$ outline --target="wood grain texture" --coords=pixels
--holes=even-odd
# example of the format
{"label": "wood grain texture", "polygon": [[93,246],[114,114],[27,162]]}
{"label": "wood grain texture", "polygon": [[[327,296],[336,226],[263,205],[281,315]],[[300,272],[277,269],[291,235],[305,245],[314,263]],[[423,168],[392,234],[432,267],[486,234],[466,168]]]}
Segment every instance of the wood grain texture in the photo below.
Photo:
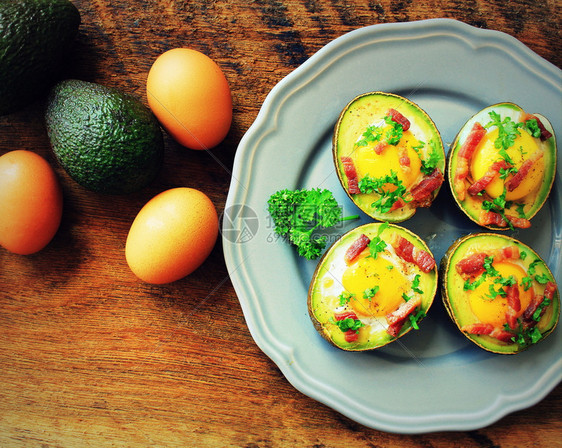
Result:
{"label": "wood grain texture", "polygon": [[0,118],[0,154],[15,149],[28,149],[43,155],[55,168],[63,186],[65,205],[62,224],[53,241],[42,252],[24,257],[0,251],[0,446],[5,447],[256,447],[300,446],[305,447],[562,447],[562,385],[555,388],[539,405],[510,415],[479,431],[424,434],[415,436],[390,434],[363,427],[295,390],[251,338],[225,266],[220,240],[204,265],[187,278],[165,286],[143,284],[129,271],[124,256],[125,239],[131,222],[144,203],[160,191],[177,186],[197,187],[210,196],[220,214],[223,210],[231,177],[230,172],[238,143],[256,117],[264,99],[273,86],[331,40],[364,25],[442,17],[460,19],[472,25],[506,32],[558,67],[562,67],[562,49],[560,37],[561,10],[559,1],[431,1],[271,0],[185,1],[163,0],[73,0],[83,17],[78,39],[62,75],[116,87],[137,95],[146,103],[145,81],[151,65],[159,54],[174,47],[187,46],[205,52],[222,67],[233,91],[234,121],[227,139],[210,153],[185,150],[167,138],[165,164],[156,181],[142,191],[125,197],[109,197],[88,192],[72,181],[54,161],[43,124],[43,99],[23,110]]}

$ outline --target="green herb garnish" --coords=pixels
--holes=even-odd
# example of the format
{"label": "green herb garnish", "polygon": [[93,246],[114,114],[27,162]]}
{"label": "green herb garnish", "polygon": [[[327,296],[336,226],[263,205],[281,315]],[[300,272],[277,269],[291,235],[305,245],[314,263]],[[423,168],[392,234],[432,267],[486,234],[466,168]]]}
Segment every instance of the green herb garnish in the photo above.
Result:
{"label": "green herb garnish", "polygon": [[494,143],[495,147],[499,149],[500,148],[507,149],[513,145],[515,140],[520,134],[518,128],[519,128],[525,125],[522,123],[512,121],[510,117],[505,117],[502,122],[501,117],[496,111],[490,111],[489,115],[492,121],[483,126],[487,129],[495,125],[498,129],[498,136]]}
{"label": "green herb garnish", "polygon": [[[404,198],[407,190],[400,179],[398,179],[396,172],[391,171],[391,174],[380,178],[373,178],[367,175],[360,180],[358,184],[361,193],[368,194],[377,193],[380,197],[371,204],[374,209],[381,213],[386,213],[391,210],[397,200],[402,199],[405,203],[410,202]],[[388,188],[389,184],[394,186],[394,189]]]}
{"label": "green herb garnish", "polygon": [[318,229],[328,229],[345,220],[358,219],[358,215],[343,217],[341,208],[329,190],[317,188],[308,190],[281,190],[271,195],[268,201],[268,210],[273,220],[275,233],[280,236],[285,237],[296,247],[299,254],[308,259],[315,259],[319,257],[326,245],[327,236],[317,236],[313,233]]}
{"label": "green herb garnish", "polygon": [[530,119],[525,122],[525,126],[528,131],[532,137],[536,138],[540,138],[541,134],[541,131],[538,125],[537,120],[533,118],[534,119]]}
{"label": "green herb garnish", "polygon": [[351,299],[355,297],[354,294],[350,293],[346,291],[343,291],[339,296],[339,302],[340,306],[343,306],[347,304]]}
{"label": "green herb garnish", "polygon": [[396,122],[389,116],[384,117],[385,122],[391,127],[387,131],[385,137],[386,141],[391,145],[397,145],[402,137],[403,133],[403,129],[402,125]]}
{"label": "green herb garnish", "polygon": [[369,300],[376,295],[376,294],[380,288],[377,284],[375,287],[369,288],[365,290],[363,295],[365,299],[369,299]]}
{"label": "green herb garnish", "polygon": [[332,323],[336,324],[342,332],[348,332],[346,331],[352,330],[356,331],[358,330],[365,325],[365,324],[358,319],[348,318],[347,318],[340,320],[336,320],[332,318]]}
{"label": "green herb garnish", "polygon": [[380,236],[384,230],[388,228],[389,225],[388,222],[383,222],[379,227],[377,233],[370,241],[368,245],[370,253],[370,256],[376,259],[379,252],[383,252],[386,248],[386,242],[380,238]]}

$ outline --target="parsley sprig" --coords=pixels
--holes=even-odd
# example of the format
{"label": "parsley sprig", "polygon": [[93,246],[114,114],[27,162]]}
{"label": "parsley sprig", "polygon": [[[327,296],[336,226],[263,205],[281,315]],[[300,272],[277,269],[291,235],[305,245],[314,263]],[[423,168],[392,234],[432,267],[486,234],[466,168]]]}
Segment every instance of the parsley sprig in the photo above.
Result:
{"label": "parsley sprig", "polygon": [[319,257],[326,245],[327,241],[326,235],[318,236],[314,232],[319,229],[328,229],[343,221],[357,219],[358,215],[342,217],[342,210],[330,190],[319,189],[281,190],[271,195],[268,201],[268,210],[273,220],[275,233],[288,239],[290,243],[296,246],[299,255],[311,260]]}

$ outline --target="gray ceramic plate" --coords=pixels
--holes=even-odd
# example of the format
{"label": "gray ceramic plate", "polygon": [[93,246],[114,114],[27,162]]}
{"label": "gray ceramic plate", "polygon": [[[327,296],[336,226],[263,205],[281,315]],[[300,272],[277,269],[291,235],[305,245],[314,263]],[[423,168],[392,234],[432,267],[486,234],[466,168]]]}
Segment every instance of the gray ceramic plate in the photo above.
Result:
{"label": "gray ceramic plate", "polygon": [[[421,329],[382,349],[366,353],[347,353],[331,347],[314,329],[307,312],[307,290],[316,262],[299,259],[292,247],[275,237],[267,210],[267,198],[278,189],[323,187],[332,190],[347,215],[360,212],[345,195],[334,171],[331,154],[332,130],[341,109],[357,94],[377,90],[396,93],[417,102],[434,119],[447,149],[462,124],[482,107],[509,100],[532,112],[539,112],[550,119],[558,136],[562,136],[562,72],[508,35],[494,31],[478,29],[453,20],[439,19],[425,21],[376,25],[359,29],[332,41],[272,89],[254,123],[240,143],[234,164],[232,180],[223,218],[222,233],[226,263],[250,331],[258,346],[276,363],[289,381],[300,391],[364,425],[391,432],[417,433],[441,430],[468,430],[486,426],[508,413],[531,406],[548,394],[562,378],[562,330],[560,326],[546,341],[517,356],[493,355],[469,343],[449,319],[438,297]],[[438,261],[456,237],[481,230],[456,209],[445,184],[433,206],[401,224],[424,238]],[[562,180],[559,172],[549,200],[533,221],[532,229],[508,233],[532,247],[547,261],[558,283],[562,284],[561,250],[562,246]],[[352,227],[369,221],[365,214],[360,219],[334,231],[332,241]]]}

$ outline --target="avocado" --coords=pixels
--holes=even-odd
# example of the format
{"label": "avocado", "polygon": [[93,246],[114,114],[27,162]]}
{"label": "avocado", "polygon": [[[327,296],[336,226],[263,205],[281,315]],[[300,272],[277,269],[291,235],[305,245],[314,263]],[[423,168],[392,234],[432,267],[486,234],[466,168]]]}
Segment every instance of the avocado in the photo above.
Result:
{"label": "avocado", "polygon": [[327,250],[319,262],[311,280],[307,299],[309,315],[314,326],[321,336],[337,348],[347,351],[364,351],[378,348],[394,341],[418,326],[433,302],[437,290],[438,280],[437,266],[428,246],[416,235],[403,227],[386,223],[367,223],[346,233]]}
{"label": "avocado", "polygon": [[80,22],[80,14],[76,7],[68,0],[5,0],[0,3],[0,115],[11,113],[31,103],[47,90],[55,80],[65,56],[77,34]]}
{"label": "avocado", "polygon": [[346,105],[340,114],[335,126],[332,143],[333,159],[340,182],[351,200],[366,214],[379,221],[400,222],[413,216],[418,207],[429,207],[437,195],[444,180],[445,154],[441,137],[433,121],[418,105],[399,95],[382,92],[369,92],[357,96]]}
{"label": "avocado", "polygon": [[458,328],[471,342],[488,351],[501,354],[516,354],[545,339],[556,327],[560,312],[560,295],[552,273],[538,254],[529,247],[516,239],[501,234],[483,233],[475,233],[460,238],[453,243],[440,262],[440,272],[442,299],[449,315]]}
{"label": "avocado", "polygon": [[125,194],[141,189],[154,179],[160,168],[163,160],[164,146],[162,132],[156,119],[150,110],[136,97],[102,85],[79,80],[64,80],[54,86],[49,95],[45,117],[47,130],[53,151],[60,164],[73,179],[86,188],[95,192],[113,194]]}
{"label": "avocado", "polygon": [[544,204],[551,190],[555,176],[557,157],[556,140],[552,126],[546,117],[539,114],[529,114],[516,104],[505,102],[487,107],[475,114],[463,125],[450,148],[447,164],[449,185],[456,204],[467,217],[481,226],[493,230],[502,230],[530,227],[532,219]]}

